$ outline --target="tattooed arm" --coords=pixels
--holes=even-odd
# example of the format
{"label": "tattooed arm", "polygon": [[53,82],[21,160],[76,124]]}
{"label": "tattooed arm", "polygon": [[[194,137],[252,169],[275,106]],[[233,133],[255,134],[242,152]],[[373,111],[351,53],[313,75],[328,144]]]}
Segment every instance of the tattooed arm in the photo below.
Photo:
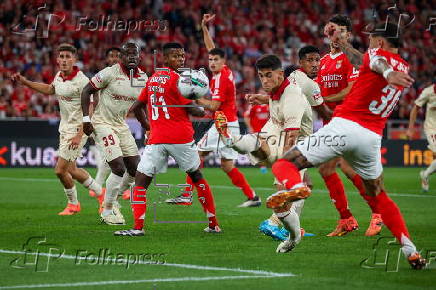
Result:
{"label": "tattooed arm", "polygon": [[363,54],[358,50],[352,47],[352,45],[347,41],[346,36],[346,35],[339,30],[335,30],[332,40],[337,43],[342,52],[344,52],[349,60],[353,66],[357,69],[359,68],[363,61]]}

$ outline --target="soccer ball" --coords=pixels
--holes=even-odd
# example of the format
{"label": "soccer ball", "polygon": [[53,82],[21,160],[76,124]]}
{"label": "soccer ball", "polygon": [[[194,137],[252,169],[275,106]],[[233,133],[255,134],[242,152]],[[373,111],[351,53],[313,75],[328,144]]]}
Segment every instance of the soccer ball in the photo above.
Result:
{"label": "soccer ball", "polygon": [[183,97],[190,99],[197,99],[206,95],[209,91],[209,80],[203,71],[199,70],[190,69],[184,71],[180,73],[180,77],[178,81],[178,88]]}

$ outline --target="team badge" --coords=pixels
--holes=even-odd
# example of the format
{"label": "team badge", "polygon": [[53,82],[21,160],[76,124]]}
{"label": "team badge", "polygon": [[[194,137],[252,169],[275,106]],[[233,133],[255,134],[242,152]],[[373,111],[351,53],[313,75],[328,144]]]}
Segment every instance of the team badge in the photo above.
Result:
{"label": "team badge", "polygon": [[339,69],[340,68],[342,64],[342,60],[338,60],[340,61],[337,61],[336,65],[336,69]]}

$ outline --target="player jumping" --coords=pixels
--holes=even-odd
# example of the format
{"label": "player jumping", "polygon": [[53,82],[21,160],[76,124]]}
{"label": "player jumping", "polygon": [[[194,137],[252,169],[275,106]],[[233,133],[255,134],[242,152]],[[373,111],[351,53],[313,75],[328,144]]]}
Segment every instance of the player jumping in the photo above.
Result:
{"label": "player jumping", "polygon": [[77,60],[77,49],[73,46],[69,44],[61,44],[58,48],[57,62],[61,70],[56,74],[52,83],[48,84],[29,81],[19,73],[12,75],[12,80],[17,81],[26,86],[40,93],[47,95],[55,95],[59,103],[61,120],[59,126],[59,144],[58,157],[55,169],[55,173],[63,185],[68,202],[66,208],[58,215],[72,215],[78,213],[81,209],[80,204],[77,198],[77,191],[74,183],[74,179],[78,181],[87,188],[96,192],[100,204],[103,198],[101,185],[94,180],[84,169],[77,168],[76,163],[76,159],[81,156],[82,149],[87,140],[87,136],[83,135],[82,124],[81,125],[82,113],[80,107],[80,95],[82,90],[89,81],[83,72],[79,70],[75,64]]}
{"label": "player jumping", "polygon": [[[267,200],[267,206],[282,215],[281,219],[286,228],[291,228],[293,222],[288,220],[287,209],[283,207],[287,202],[307,198],[310,194],[310,189],[302,183],[299,170],[319,165],[331,159],[343,156],[363,179],[366,191],[369,197],[379,210],[386,225],[402,246],[402,250],[412,268],[421,269],[426,266],[426,261],[422,258],[412,241],[398,206],[387,195],[384,190],[380,149],[383,131],[388,117],[397,103],[404,88],[411,86],[414,80],[408,75],[409,65],[398,53],[398,48],[401,43],[399,35],[399,27],[394,24],[381,23],[369,35],[369,49],[363,56],[363,62],[359,72],[359,76],[343,103],[335,110],[333,118],[330,123],[313,134],[301,141],[272,166],[272,170],[276,178],[285,185],[287,190],[271,195]],[[277,252],[289,252],[295,247],[295,241],[289,239],[279,244]],[[327,142],[325,136],[343,136],[343,146],[333,146],[331,142]],[[318,140],[316,144],[310,140]]]}
{"label": "player jumping", "polygon": [[180,93],[177,86],[179,76],[177,70],[184,65],[185,53],[181,43],[168,43],[163,46],[164,62],[165,68],[161,69],[153,74],[148,81],[147,86],[143,89],[139,98],[132,108],[136,112],[141,112],[146,105],[147,108],[151,130],[147,145],[143,153],[137,170],[132,199],[132,207],[134,218],[134,229],[116,231],[113,235],[122,236],[144,236],[143,228],[146,210],[146,192],[155,175],[166,171],[169,156],[173,157],[181,170],[187,173],[197,190],[199,200],[209,220],[209,224],[204,231],[210,233],[219,233],[221,230],[216,219],[214,199],[208,183],[203,177],[200,168],[200,158],[193,139],[194,131],[188,115],[201,117],[205,115],[204,109],[194,105],[193,101],[185,98]]}
{"label": "player jumping", "polygon": [[[128,110],[136,100],[147,79],[147,75],[138,68],[140,49],[135,43],[125,43],[121,48],[121,62],[102,70],[91,79],[82,92],[83,130],[88,135],[94,132],[96,143],[104,149],[104,158],[111,168],[111,173],[106,181],[106,193],[104,201],[104,208],[101,214],[101,222],[111,225],[125,224],[124,218],[118,208],[114,206],[118,193],[127,189],[134,180],[139,159],[138,150],[136,143],[125,121]],[[91,120],[89,116],[90,96],[100,90],[99,101]],[[147,120],[144,112],[137,117],[144,129],[148,127]],[[124,174],[126,170],[128,174]]]}

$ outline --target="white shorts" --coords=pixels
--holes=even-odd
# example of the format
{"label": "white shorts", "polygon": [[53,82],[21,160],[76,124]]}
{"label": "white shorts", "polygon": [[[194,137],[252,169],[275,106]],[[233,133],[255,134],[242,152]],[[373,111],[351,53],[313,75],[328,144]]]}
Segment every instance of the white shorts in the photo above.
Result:
{"label": "white shorts", "polygon": [[335,117],[329,123],[314,134],[307,137],[303,140],[298,141],[296,147],[306,158],[312,165],[317,166],[336,157],[342,156],[350,165],[363,179],[368,180],[376,179],[380,176],[383,170],[381,162],[381,143],[382,137],[376,133],[363,127],[357,123],[343,118]]}
{"label": "white shorts", "polygon": [[429,143],[428,147],[432,152],[436,152],[436,131],[432,131],[424,130],[425,134],[427,138],[428,143]]}
{"label": "white shorts", "polygon": [[169,156],[173,157],[181,170],[184,172],[191,172],[197,170],[200,166],[200,159],[194,140],[193,142],[182,144],[155,144],[147,145],[142,153],[140,162],[136,170],[150,177],[160,173],[165,173],[167,169],[168,161]]}
{"label": "white shorts", "polygon": [[[199,142],[198,145],[198,151],[209,152],[213,151],[218,153],[221,158],[225,159],[234,160],[238,158],[238,153],[233,149],[225,146],[219,137],[219,134],[214,124],[212,126]],[[228,125],[232,134],[240,135],[239,123],[237,120],[233,122],[229,122]]]}
{"label": "white shorts", "polygon": [[107,162],[109,162],[119,157],[124,157],[135,156],[139,155],[137,146],[135,140],[130,131],[128,127],[117,127],[106,125],[100,125],[94,125],[95,141],[98,147],[103,148],[104,158]]}
{"label": "white shorts", "polygon": [[82,150],[84,145],[86,144],[88,137],[86,134],[83,134],[81,141],[79,145],[76,149],[71,149],[69,148],[70,144],[70,140],[78,133],[73,133],[69,134],[61,133],[60,136],[59,143],[58,156],[66,160],[71,162],[82,156]]}

